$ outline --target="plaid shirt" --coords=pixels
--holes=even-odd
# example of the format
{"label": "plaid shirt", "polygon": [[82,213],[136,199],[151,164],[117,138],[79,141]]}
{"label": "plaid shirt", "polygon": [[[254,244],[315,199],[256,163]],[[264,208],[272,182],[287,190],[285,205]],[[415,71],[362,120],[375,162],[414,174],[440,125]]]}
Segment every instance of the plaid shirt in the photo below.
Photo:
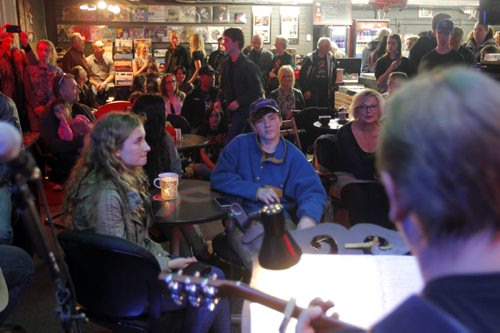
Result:
{"label": "plaid shirt", "polygon": [[16,87],[22,87],[22,83],[25,65],[27,64],[27,59],[24,52],[16,48],[9,51],[0,48],[0,91],[9,97],[15,100],[18,98],[17,93],[20,93]]}
{"label": "plaid shirt", "polygon": [[27,105],[29,109],[33,109],[38,106],[47,104],[53,96],[52,85],[53,78],[58,75],[64,73],[60,68],[53,64],[44,65],[42,64],[37,65],[30,65],[26,68],[24,80]]}

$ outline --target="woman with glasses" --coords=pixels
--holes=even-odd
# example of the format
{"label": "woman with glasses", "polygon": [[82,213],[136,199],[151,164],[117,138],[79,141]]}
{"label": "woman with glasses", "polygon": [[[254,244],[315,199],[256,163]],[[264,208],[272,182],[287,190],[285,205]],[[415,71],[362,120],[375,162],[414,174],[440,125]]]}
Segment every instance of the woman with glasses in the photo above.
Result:
{"label": "woman with glasses", "polygon": [[381,94],[387,92],[387,82],[389,75],[393,72],[402,72],[409,76],[413,74],[412,66],[407,58],[402,56],[402,48],[401,37],[397,34],[393,34],[387,39],[386,53],[377,60],[375,67],[375,76],[377,80],[378,90]]}
{"label": "woman with glasses", "polygon": [[303,109],[305,104],[302,92],[299,90],[294,88],[295,81],[295,77],[293,68],[289,65],[284,65],[279,69],[278,73],[279,87],[270,93],[270,98],[275,100],[279,106],[281,111],[282,118],[286,120],[293,118],[293,114],[291,111],[295,110],[299,110]]}
{"label": "woman with glasses", "polygon": [[166,115],[171,114],[180,115],[182,110],[182,106],[186,95],[178,88],[176,77],[174,74],[168,73],[162,78],[160,85],[160,92],[165,102],[166,109]]}
{"label": "woman with glasses", "polygon": [[383,98],[377,91],[370,89],[365,89],[355,94],[349,111],[354,120],[340,128],[337,134],[337,141],[339,168],[341,172],[337,174],[337,189],[340,193],[340,198],[347,204],[349,212],[349,219],[351,224],[362,223],[373,223],[388,227],[392,226],[388,220],[388,202],[382,186],[378,181],[375,166],[375,156],[381,125]]}

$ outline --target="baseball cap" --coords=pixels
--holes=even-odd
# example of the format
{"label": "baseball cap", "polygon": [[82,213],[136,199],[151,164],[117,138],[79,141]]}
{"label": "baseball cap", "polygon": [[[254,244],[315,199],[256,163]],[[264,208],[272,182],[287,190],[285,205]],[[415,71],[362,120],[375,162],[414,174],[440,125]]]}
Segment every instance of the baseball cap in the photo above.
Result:
{"label": "baseball cap", "polygon": [[203,65],[200,69],[198,73],[199,76],[204,75],[213,75],[215,74],[215,70],[209,65]]}
{"label": "baseball cap", "polygon": [[454,29],[454,25],[452,21],[449,19],[444,19],[440,21],[439,21],[437,25],[436,30],[439,33],[445,33],[450,34],[452,33]]}
{"label": "baseball cap", "polygon": [[446,19],[451,19],[451,17],[449,14],[443,13],[439,13],[435,15],[434,15],[432,19],[432,29],[433,31],[436,29],[437,25],[441,20]]}
{"label": "baseball cap", "polygon": [[263,117],[264,115],[268,113],[273,112],[280,114],[280,110],[278,105],[274,99],[266,99],[262,98],[257,100],[250,105],[250,113],[249,118],[252,123]]}

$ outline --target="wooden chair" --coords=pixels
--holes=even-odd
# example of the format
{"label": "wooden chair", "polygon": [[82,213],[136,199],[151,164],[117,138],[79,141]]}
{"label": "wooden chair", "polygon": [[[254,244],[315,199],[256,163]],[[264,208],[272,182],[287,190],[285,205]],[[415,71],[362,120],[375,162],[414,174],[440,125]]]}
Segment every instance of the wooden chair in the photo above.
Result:
{"label": "wooden chair", "polygon": [[299,135],[299,131],[298,129],[294,118],[287,120],[283,120],[282,123],[280,131],[281,135],[293,142],[302,152],[302,148],[301,141]]}
{"label": "wooden chair", "polygon": [[132,103],[128,101],[114,101],[109,103],[108,103],[101,106],[94,115],[97,120],[101,118],[105,115],[111,112],[124,112],[129,111],[132,107]]}

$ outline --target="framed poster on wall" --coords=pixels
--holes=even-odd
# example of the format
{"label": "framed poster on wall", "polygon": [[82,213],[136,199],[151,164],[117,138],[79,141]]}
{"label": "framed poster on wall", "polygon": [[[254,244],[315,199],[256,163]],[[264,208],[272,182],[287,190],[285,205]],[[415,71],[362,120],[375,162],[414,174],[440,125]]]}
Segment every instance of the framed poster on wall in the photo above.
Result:
{"label": "framed poster on wall", "polygon": [[261,34],[264,43],[268,45],[271,41],[271,14],[272,6],[252,6],[252,34]]}
{"label": "framed poster on wall", "polygon": [[281,6],[280,9],[280,34],[288,39],[290,44],[299,44],[299,22],[298,24],[299,16],[299,7],[295,7]]}

